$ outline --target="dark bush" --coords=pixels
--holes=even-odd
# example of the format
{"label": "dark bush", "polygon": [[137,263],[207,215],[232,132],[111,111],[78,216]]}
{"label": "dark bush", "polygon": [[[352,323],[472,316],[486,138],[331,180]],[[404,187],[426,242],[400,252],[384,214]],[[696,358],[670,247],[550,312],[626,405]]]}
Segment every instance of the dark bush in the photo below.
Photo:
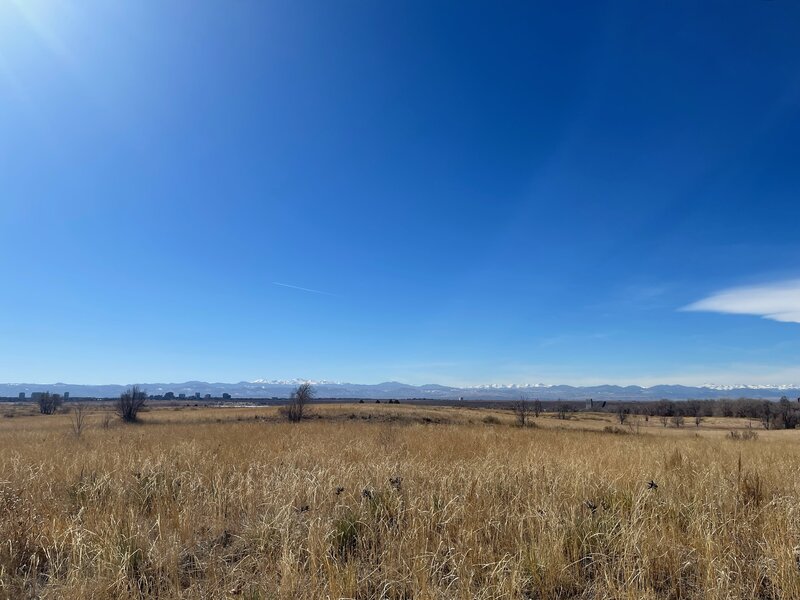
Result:
{"label": "dark bush", "polygon": [[283,416],[290,422],[299,422],[303,419],[307,412],[307,407],[313,400],[315,392],[311,384],[305,383],[298,386],[292,393],[290,399],[289,404],[281,409]]}
{"label": "dark bush", "polygon": [[62,397],[58,394],[50,394],[48,391],[40,395],[38,399],[38,405],[41,414],[50,415],[54,414],[59,409],[63,402]]}
{"label": "dark bush", "polygon": [[139,411],[145,407],[147,396],[145,391],[134,385],[125,392],[121,394],[116,406],[116,412],[123,422],[129,423],[133,423],[137,421]]}

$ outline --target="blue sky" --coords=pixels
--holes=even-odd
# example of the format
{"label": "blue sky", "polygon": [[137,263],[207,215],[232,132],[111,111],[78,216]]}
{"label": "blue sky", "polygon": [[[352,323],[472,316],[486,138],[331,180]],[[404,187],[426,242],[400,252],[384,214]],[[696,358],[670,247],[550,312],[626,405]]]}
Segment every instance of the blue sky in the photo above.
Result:
{"label": "blue sky", "polygon": [[369,383],[392,379],[412,383],[800,383],[800,163],[800,5],[786,0],[703,2],[492,3],[454,2],[98,2],[9,0],[0,6],[0,380],[91,383],[304,377]]}

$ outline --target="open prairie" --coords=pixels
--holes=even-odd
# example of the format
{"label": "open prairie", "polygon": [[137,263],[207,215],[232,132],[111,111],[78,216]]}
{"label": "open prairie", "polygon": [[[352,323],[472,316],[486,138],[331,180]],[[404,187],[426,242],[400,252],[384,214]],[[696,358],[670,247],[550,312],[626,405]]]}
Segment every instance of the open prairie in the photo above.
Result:
{"label": "open prairie", "polygon": [[70,432],[70,415],[39,416],[24,407],[0,409],[0,568],[0,595],[4,598],[215,598],[282,599],[663,598],[800,598],[800,431],[759,431],[756,440],[736,441],[727,433],[747,430],[747,420],[717,418],[678,429],[638,418],[620,427],[609,414],[580,413],[565,421],[543,413],[531,428],[516,427],[510,412],[482,409],[373,404],[313,406],[313,417],[299,424],[283,423],[275,408],[150,409],[138,425],[124,425],[94,410],[81,437]]}

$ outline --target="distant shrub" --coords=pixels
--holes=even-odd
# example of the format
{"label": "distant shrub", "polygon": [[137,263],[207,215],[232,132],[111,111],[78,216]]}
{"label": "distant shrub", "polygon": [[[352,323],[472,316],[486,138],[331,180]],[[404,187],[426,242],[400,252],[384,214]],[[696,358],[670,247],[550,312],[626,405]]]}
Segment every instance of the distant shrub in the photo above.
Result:
{"label": "distant shrub", "polygon": [[116,412],[123,422],[130,423],[135,423],[138,419],[138,413],[145,407],[147,395],[145,391],[134,385],[129,389],[122,393],[116,405]]}
{"label": "distant shrub", "polygon": [[532,407],[530,402],[525,398],[521,398],[513,404],[512,409],[517,425],[524,428],[527,425],[529,418],[532,413]]}
{"label": "distant shrub", "polygon": [[303,383],[296,388],[292,393],[290,399],[289,404],[281,409],[281,412],[286,419],[291,422],[299,422],[303,419],[307,412],[307,407],[312,401],[315,395],[315,391],[311,384],[307,383]]}
{"label": "distant shrub", "polygon": [[535,418],[539,417],[539,416],[543,411],[543,407],[541,401],[538,399],[534,400],[534,401],[532,405],[532,411]]}
{"label": "distant shrub", "polygon": [[62,397],[58,394],[53,394],[46,392],[40,395],[38,399],[38,405],[41,414],[50,415],[54,414],[59,409],[63,402]]}
{"label": "distant shrub", "polygon": [[87,411],[84,405],[78,402],[73,408],[71,418],[71,426],[73,434],[77,437],[80,438],[86,426],[86,417]]}
{"label": "distant shrub", "polygon": [[496,416],[492,415],[487,415],[487,416],[483,418],[483,423],[487,424],[494,425],[500,424],[500,421]]}

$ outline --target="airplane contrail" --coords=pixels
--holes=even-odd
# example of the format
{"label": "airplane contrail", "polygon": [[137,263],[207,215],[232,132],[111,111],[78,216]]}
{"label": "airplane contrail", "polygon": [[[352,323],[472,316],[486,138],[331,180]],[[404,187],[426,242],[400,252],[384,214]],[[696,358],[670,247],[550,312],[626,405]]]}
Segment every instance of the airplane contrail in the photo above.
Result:
{"label": "airplane contrail", "polygon": [[308,288],[277,282],[272,282],[274,285],[288,288],[302,291],[317,294],[338,297],[338,294]]}

